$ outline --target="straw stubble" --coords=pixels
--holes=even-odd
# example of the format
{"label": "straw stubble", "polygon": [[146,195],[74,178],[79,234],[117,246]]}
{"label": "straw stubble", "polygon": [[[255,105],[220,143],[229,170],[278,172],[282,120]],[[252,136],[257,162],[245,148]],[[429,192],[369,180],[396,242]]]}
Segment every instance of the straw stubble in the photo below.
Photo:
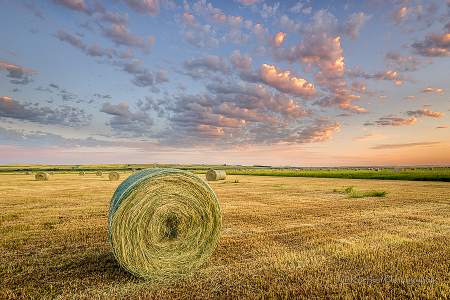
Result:
{"label": "straw stubble", "polygon": [[191,272],[207,260],[214,250],[219,240],[221,224],[221,216],[219,204],[216,196],[208,184],[196,175],[185,171],[173,169],[149,169],[134,174],[122,182],[117,189],[111,200],[108,222],[108,228],[109,240],[115,256],[121,265],[132,274],[144,278],[153,278],[170,277]]}

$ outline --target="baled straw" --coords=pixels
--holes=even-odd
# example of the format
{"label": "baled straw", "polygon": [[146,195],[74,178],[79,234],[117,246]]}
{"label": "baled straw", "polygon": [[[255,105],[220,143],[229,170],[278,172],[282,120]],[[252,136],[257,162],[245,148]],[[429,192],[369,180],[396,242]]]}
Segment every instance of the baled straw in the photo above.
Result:
{"label": "baled straw", "polygon": [[394,172],[403,172],[406,170],[404,168],[400,167],[395,167],[393,171]]}
{"label": "baled straw", "polygon": [[208,170],[206,173],[206,178],[208,181],[212,181],[223,180],[226,178],[226,172],[223,170]]}
{"label": "baled straw", "polygon": [[54,175],[54,173],[55,172],[51,171],[50,170],[49,175]]}
{"label": "baled straw", "polygon": [[120,178],[120,174],[118,172],[114,171],[112,172],[110,172],[109,176],[109,180],[118,180]]}
{"label": "baled straw", "polygon": [[38,172],[37,174],[36,172],[35,179],[39,181],[48,180],[49,178],[50,177],[48,173],[44,172]]}
{"label": "baled straw", "polygon": [[24,173],[27,175],[31,175],[32,173],[28,171],[29,172]]}
{"label": "baled straw", "polygon": [[218,242],[221,228],[221,215],[220,208],[216,195],[206,182],[196,175],[189,172],[175,169],[148,169],[133,174],[121,183],[115,192],[111,200],[108,221],[108,232],[110,244],[116,258],[123,267],[131,273],[141,278],[165,278],[189,273],[206,261],[213,252]]}
{"label": "baled straw", "polygon": [[96,174],[96,176],[101,176],[104,174],[100,171],[97,171]]}
{"label": "baled straw", "polygon": [[80,171],[79,174],[80,176],[84,176],[85,174],[85,172],[84,171]]}

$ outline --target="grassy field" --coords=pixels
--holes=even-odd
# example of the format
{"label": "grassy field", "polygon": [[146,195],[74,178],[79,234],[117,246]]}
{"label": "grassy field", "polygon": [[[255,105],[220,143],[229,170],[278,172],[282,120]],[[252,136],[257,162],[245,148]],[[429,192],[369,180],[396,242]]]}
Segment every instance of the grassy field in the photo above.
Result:
{"label": "grassy field", "polygon": [[405,172],[394,172],[392,167],[385,167],[376,172],[373,168],[303,168],[301,172],[297,172],[298,168],[277,168],[269,169],[265,167],[220,165],[187,165],[165,164],[112,164],[108,165],[61,165],[57,166],[43,165],[10,165],[0,166],[0,173],[19,173],[27,171],[37,172],[38,171],[54,171],[58,173],[67,173],[83,171],[87,172],[91,172],[99,170],[106,172],[110,171],[131,172],[149,168],[173,168],[187,170],[199,174],[205,174],[209,169],[225,170],[227,174],[232,175],[275,176],[290,177],[342,178],[349,179],[368,179],[391,180],[430,181],[439,181],[450,182],[450,167],[445,166],[429,168],[428,167],[404,168]]}
{"label": "grassy field", "polygon": [[192,275],[167,281],[137,279],[122,269],[115,260],[107,241],[107,216],[111,197],[117,187],[132,172],[122,173],[119,181],[109,181],[107,174],[101,177],[90,171],[84,176],[73,173],[55,172],[48,181],[35,181],[34,174],[0,173],[0,299],[366,299],[450,299],[450,182],[421,182],[384,180],[240,175],[228,175],[225,181],[208,182],[218,197],[221,206],[223,223],[220,241],[211,258]]}

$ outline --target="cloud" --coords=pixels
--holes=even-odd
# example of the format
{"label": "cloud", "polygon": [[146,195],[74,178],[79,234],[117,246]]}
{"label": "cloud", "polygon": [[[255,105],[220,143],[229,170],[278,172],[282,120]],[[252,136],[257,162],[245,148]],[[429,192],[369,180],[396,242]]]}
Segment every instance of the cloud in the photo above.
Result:
{"label": "cloud", "polygon": [[430,88],[426,88],[426,89],[420,92],[421,93],[427,93],[440,92],[443,90],[441,89],[436,89]]}
{"label": "cloud", "polygon": [[436,13],[439,9],[439,0],[432,0],[425,6],[421,4],[414,6],[408,7],[402,5],[408,1],[405,1],[399,5],[394,5],[394,8],[388,13],[388,17],[392,22],[390,26],[401,28],[404,33],[410,33],[416,30],[422,30],[427,28],[433,25],[433,23],[437,20]]}
{"label": "cloud", "polygon": [[445,57],[450,55],[450,32],[448,32],[443,34],[431,33],[426,34],[424,41],[415,42],[411,45],[414,49],[414,53],[422,56],[429,57]]}
{"label": "cloud", "polygon": [[425,116],[437,118],[439,118],[445,115],[445,113],[441,113],[436,111],[433,112],[427,109],[421,109],[423,110],[409,111],[406,113],[410,116],[414,116],[418,117]]}
{"label": "cloud", "polygon": [[[27,8],[37,17],[42,20],[44,20],[45,19],[42,14],[42,12],[38,10],[37,5],[38,7],[38,3],[35,1],[33,1],[29,4],[22,2],[23,5]],[[42,5],[41,7],[43,7]]]}
{"label": "cloud", "polygon": [[260,77],[260,81],[266,84],[275,88],[279,91],[285,93],[290,94],[308,99],[315,98],[318,94],[313,84],[307,82],[305,79],[291,76],[290,71],[282,72],[279,67],[265,64],[261,64],[259,71]]}
{"label": "cloud", "polygon": [[367,134],[361,137],[357,137],[352,139],[352,141],[362,141],[367,140],[378,139],[382,137],[382,135],[380,134]]}
{"label": "cloud", "polygon": [[160,9],[159,8],[159,0],[122,0],[126,5],[137,13],[142,15],[149,14],[153,17],[156,17],[159,13]]}
{"label": "cloud", "polygon": [[386,64],[387,67],[395,65],[395,69],[399,71],[417,71],[419,68],[420,60],[411,56],[406,57],[402,57],[400,53],[395,51],[389,50],[383,58],[387,61]]}
{"label": "cloud", "polygon": [[414,96],[406,96],[408,97],[404,97],[403,99],[410,100],[410,99],[414,99],[416,97]]}
{"label": "cloud", "polygon": [[450,128],[449,126],[438,126],[440,127],[436,127],[436,129],[443,129]]}
{"label": "cloud", "polygon": [[[301,23],[296,23],[284,14],[280,19],[280,26],[285,29],[302,35],[311,36],[311,35],[320,36],[326,35],[331,36],[343,36],[345,39],[353,41],[359,38],[361,29],[364,25],[372,16],[367,15],[362,12],[353,14],[346,18],[343,24],[339,25],[336,17],[325,10],[319,10],[312,17],[312,22],[303,24]],[[302,10],[305,13],[311,13],[311,8]]]}
{"label": "cloud", "polygon": [[57,34],[53,36],[55,36],[61,41],[69,43],[72,46],[85,52],[86,50],[87,45],[83,43],[82,44],[81,37],[79,36],[74,36],[69,33],[69,31],[64,29],[58,28],[57,30]]}
{"label": "cloud", "polygon": [[302,8],[304,4],[302,2],[298,2],[297,4],[289,9],[291,12],[296,13],[300,12],[300,11]]}
{"label": "cloud", "polygon": [[262,18],[266,19],[267,18],[271,16],[275,16],[276,13],[280,4],[279,2],[278,2],[273,5],[275,6],[269,6],[264,3],[262,8],[260,12]]}
{"label": "cloud", "polygon": [[410,143],[390,144],[383,144],[374,146],[369,149],[377,150],[392,149],[400,148],[417,147],[435,147],[446,146],[440,142],[418,142],[416,143]]}
{"label": "cloud", "polygon": [[[227,66],[227,59],[224,57],[219,57],[215,55],[210,55],[206,53],[202,53],[202,57],[185,59],[182,60],[183,67],[188,71],[192,71],[201,69],[203,71],[217,72],[219,71],[226,75],[231,70]],[[208,74],[210,72],[205,72]]]}
{"label": "cloud", "polygon": [[417,120],[415,117],[407,119],[398,117],[394,117],[393,116],[389,117],[381,117],[377,120],[375,122],[379,127],[394,126],[400,126],[411,125],[417,122]]}
{"label": "cloud", "polygon": [[53,109],[49,107],[41,107],[37,104],[26,103],[22,104],[20,102],[5,96],[0,98],[0,116],[14,119],[42,124],[76,127],[89,126],[92,115],[87,115],[84,109],[80,109],[73,107],[65,106],[61,106],[60,109]]}
{"label": "cloud", "polygon": [[105,102],[100,110],[100,111],[113,116],[110,120],[109,123],[112,129],[118,132],[130,132],[134,133],[134,136],[140,136],[145,133],[150,133],[150,128],[154,125],[154,120],[146,113],[142,111],[130,112],[127,104],[121,103],[117,105],[111,105],[110,102]]}
{"label": "cloud", "polygon": [[239,2],[247,5],[252,4],[263,1],[265,0],[235,0]]}
{"label": "cloud", "polygon": [[53,1],[53,3],[64,6],[72,10],[73,10],[85,13],[89,15],[93,14],[93,10],[89,8],[85,5],[84,0],[51,0]]}
{"label": "cloud", "polygon": [[354,41],[358,39],[360,35],[360,29],[364,26],[365,22],[369,20],[372,16],[366,15],[362,12],[358,12],[360,13],[355,13],[348,17],[344,22],[343,26],[342,26],[338,29],[339,33],[343,35],[344,37],[345,38],[349,40]]}
{"label": "cloud", "polygon": [[179,33],[183,40],[185,42],[199,49],[204,48],[211,49],[219,45],[219,41],[213,37],[214,33],[211,29],[211,25],[207,24],[203,25],[194,17],[196,16],[186,13],[182,14],[182,25],[189,30],[181,30]]}
{"label": "cloud", "polygon": [[100,21],[110,23],[117,25],[120,25],[125,24],[130,22],[128,13],[118,14],[120,13],[113,13],[109,11],[106,11],[102,12],[98,12],[94,14],[94,18],[95,17]]}
{"label": "cloud", "polygon": [[[111,48],[106,48],[102,49],[98,44],[94,44],[90,46],[82,42],[80,36],[74,36],[70,34],[67,30],[59,28],[56,35],[52,34],[56,37],[61,41],[66,42],[85,53],[89,56],[95,57],[99,57],[106,56],[111,59],[113,56],[121,58],[133,58],[134,55],[129,47],[125,52],[116,51],[118,50]],[[150,51],[150,49],[147,50]]]}
{"label": "cloud", "polygon": [[110,27],[101,27],[103,35],[112,41],[115,45],[117,47],[122,45],[130,47],[134,47],[145,54],[149,54],[151,52],[151,48],[154,44],[156,40],[153,35],[147,36],[145,39],[141,37],[135,35],[127,28],[123,25],[118,25],[114,24]]}

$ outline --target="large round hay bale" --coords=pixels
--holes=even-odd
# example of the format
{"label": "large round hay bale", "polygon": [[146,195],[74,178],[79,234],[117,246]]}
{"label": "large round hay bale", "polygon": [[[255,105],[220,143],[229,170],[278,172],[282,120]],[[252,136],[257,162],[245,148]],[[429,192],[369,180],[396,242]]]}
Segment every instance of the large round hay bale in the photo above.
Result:
{"label": "large round hay bale", "polygon": [[405,172],[405,169],[401,167],[397,167],[399,166],[395,167],[394,166],[393,172],[397,172],[395,173],[400,172]]}
{"label": "large round hay bale", "polygon": [[35,179],[39,181],[48,180],[50,176],[48,173],[44,172],[38,172],[37,174],[36,172]]}
{"label": "large round hay bale", "polygon": [[118,180],[120,178],[120,174],[118,172],[114,171],[112,172],[110,172],[109,176],[109,180]]}
{"label": "large round hay bale", "polygon": [[223,180],[226,178],[226,172],[223,170],[208,170],[206,173],[206,178],[208,181],[212,181]]}
{"label": "large round hay bale", "polygon": [[102,176],[103,175],[102,171],[97,171],[96,174],[96,176]]}
{"label": "large round hay bale", "polygon": [[147,169],[132,175],[123,181],[116,190],[111,200],[108,221],[108,231],[109,241],[116,258],[123,267],[131,273],[139,277],[147,278],[170,277],[189,273],[199,266],[209,258],[218,243],[221,227],[221,215],[220,208],[216,195],[206,182],[196,175],[189,172],[175,169]]}
{"label": "large round hay bale", "polygon": [[79,175],[81,176],[84,176],[85,174],[85,172],[83,171],[79,171]]}

